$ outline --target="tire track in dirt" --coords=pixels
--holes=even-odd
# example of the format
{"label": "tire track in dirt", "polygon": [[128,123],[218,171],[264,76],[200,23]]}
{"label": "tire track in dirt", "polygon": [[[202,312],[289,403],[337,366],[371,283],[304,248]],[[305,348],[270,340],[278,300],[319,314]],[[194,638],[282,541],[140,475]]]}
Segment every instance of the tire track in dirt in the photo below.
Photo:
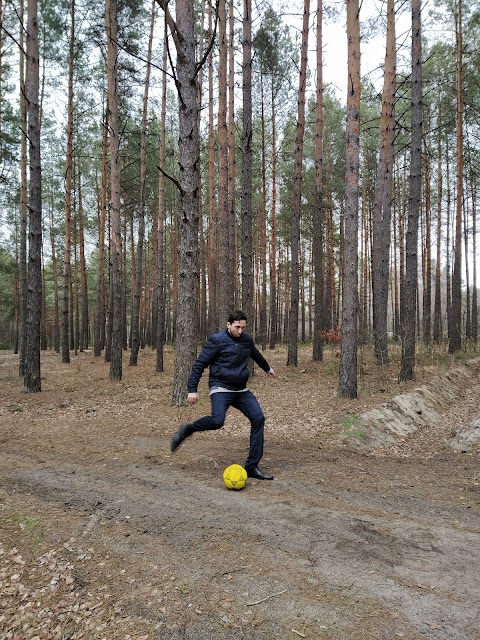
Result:
{"label": "tire track in dirt", "polygon": [[[389,621],[391,637],[408,629],[422,637],[453,640],[472,639],[480,605],[477,570],[480,565],[480,534],[470,525],[450,525],[429,509],[423,514],[394,514],[395,503],[364,502],[364,491],[346,491],[331,484],[327,492],[305,469],[291,478],[270,483],[252,483],[242,492],[228,492],[202,470],[194,493],[178,468],[163,466],[84,466],[72,463],[65,464],[46,453],[41,464],[22,455],[2,454],[2,484],[19,494],[32,493],[40,503],[63,503],[65,510],[84,514],[83,536],[108,538],[110,525],[129,530],[129,552],[134,538],[138,549],[160,563],[166,557],[200,594],[204,590],[206,602],[224,597],[222,577],[227,573],[239,620],[246,605],[284,588],[287,592],[258,605],[266,614],[264,629],[279,637],[301,616],[302,622],[317,637],[355,638],[355,620],[362,619],[362,632],[368,632],[368,617],[381,610]],[[339,635],[322,635],[321,627],[336,628]],[[118,554],[126,553],[124,539],[115,545]],[[372,629],[366,637],[379,637]]]}

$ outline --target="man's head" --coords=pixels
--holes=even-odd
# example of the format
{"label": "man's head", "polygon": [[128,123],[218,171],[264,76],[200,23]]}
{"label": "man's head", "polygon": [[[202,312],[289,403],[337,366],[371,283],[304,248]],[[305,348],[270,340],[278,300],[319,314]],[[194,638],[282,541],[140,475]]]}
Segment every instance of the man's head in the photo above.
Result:
{"label": "man's head", "polygon": [[243,311],[238,310],[231,313],[228,318],[227,325],[227,329],[231,336],[235,338],[239,338],[242,334],[245,329],[247,322],[247,317]]}

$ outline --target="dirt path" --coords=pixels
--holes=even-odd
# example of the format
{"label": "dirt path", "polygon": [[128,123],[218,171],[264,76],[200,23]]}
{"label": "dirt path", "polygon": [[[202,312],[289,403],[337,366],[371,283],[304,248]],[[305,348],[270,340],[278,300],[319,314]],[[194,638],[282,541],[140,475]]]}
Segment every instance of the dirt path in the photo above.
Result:
{"label": "dirt path", "polygon": [[[385,384],[385,375],[370,383],[369,391],[354,405],[335,400],[328,362],[321,365],[306,364],[306,372],[282,370],[283,353],[268,355],[280,372],[279,385],[270,387],[260,375],[251,383],[266,412],[269,426],[264,466],[276,475],[274,482],[249,481],[244,491],[226,491],[220,476],[227,463],[244,461],[248,428],[233,412],[221,432],[190,438],[173,457],[168,450],[171,433],[192,409],[172,409],[168,404],[170,377],[149,375],[150,360],[146,356],[137,371],[127,370],[125,381],[115,386],[105,381],[105,366],[89,356],[68,368],[51,356],[46,361],[44,391],[31,398],[21,393],[12,362],[5,356],[1,372],[0,489],[0,638],[20,640],[27,638],[150,639],[158,638],[282,640],[300,638],[339,640],[390,638],[465,640],[480,639],[480,584],[479,453],[474,449],[461,455],[446,445],[453,426],[446,421],[429,433],[427,428],[383,452],[355,451],[344,438],[346,419],[399,392],[398,386]],[[480,384],[475,376],[465,386],[451,417],[468,423],[477,413]],[[205,398],[199,412],[209,405]]]}

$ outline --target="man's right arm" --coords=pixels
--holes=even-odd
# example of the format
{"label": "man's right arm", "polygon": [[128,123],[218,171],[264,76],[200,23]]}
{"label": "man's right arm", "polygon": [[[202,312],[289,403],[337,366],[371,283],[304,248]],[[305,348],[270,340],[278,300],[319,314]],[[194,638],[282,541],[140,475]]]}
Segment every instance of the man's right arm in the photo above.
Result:
{"label": "man's right arm", "polygon": [[204,371],[214,360],[218,353],[218,346],[212,335],[210,336],[207,341],[202,351],[197,358],[192,368],[187,384],[189,394],[196,394],[199,382]]}
{"label": "man's right arm", "polygon": [[194,404],[199,400],[199,396],[197,392],[189,392],[188,395],[187,399],[188,403],[189,404],[193,405]]}

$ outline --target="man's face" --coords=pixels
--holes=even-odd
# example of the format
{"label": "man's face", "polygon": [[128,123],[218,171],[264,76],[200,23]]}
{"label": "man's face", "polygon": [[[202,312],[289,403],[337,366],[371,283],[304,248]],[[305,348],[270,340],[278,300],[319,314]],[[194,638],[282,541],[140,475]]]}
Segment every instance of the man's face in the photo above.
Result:
{"label": "man's face", "polygon": [[246,321],[244,320],[237,320],[232,323],[227,322],[227,328],[231,336],[235,338],[239,338],[245,329],[246,327]]}

